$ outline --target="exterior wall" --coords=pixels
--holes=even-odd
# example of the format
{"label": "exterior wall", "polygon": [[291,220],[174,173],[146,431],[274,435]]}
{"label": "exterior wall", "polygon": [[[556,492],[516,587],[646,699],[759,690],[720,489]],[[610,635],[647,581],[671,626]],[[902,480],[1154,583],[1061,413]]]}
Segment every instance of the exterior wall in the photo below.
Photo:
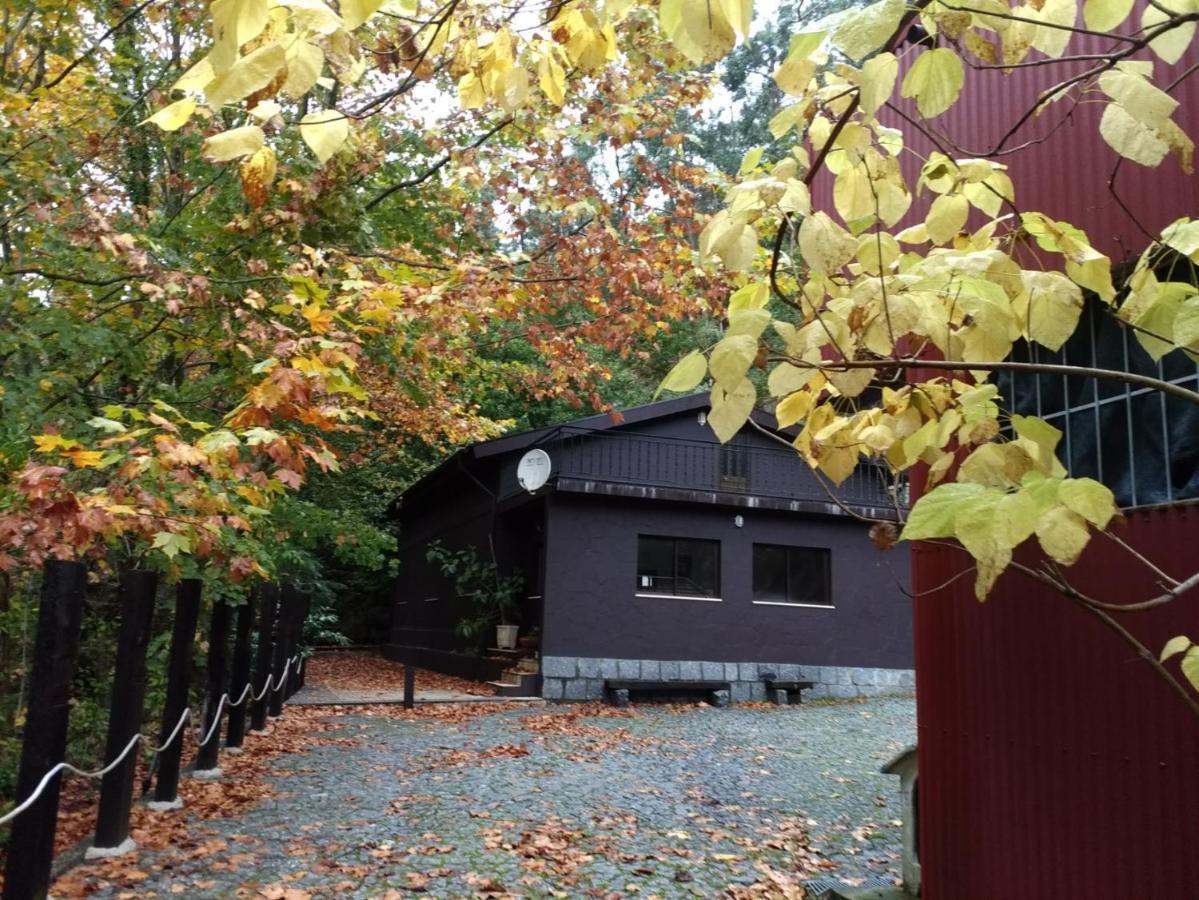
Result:
{"label": "exterior wall", "polygon": [[[909,584],[909,556],[902,552],[883,553],[873,548],[862,525],[842,517],[789,514],[743,509],[555,494],[548,501],[543,653],[546,657],[799,664],[807,666],[909,670],[913,664],[909,602],[900,588]],[[721,602],[636,596],[637,538],[640,533],[721,540]],[[756,542],[830,548],[834,607],[795,607],[752,603],[752,544]],[[744,527],[734,526],[735,514],[743,515]]]}
{"label": "exterior wall", "polygon": [[402,514],[398,572],[393,595],[393,616],[390,642],[394,644],[423,646],[440,650],[459,649],[464,642],[453,634],[453,627],[467,610],[466,602],[456,596],[449,581],[425,559],[426,546],[432,541],[439,540],[451,549],[461,549],[469,545],[485,548],[492,524],[492,500],[477,487],[461,480],[438,501],[423,504]]}
{"label": "exterior wall", "polygon": [[[1193,845],[1199,808],[1199,723],[1173,691],[1114,633],[1061,596],[1014,574],[1004,575],[984,605],[974,600],[970,576],[934,591],[971,564],[960,550],[918,545],[913,554],[918,711],[920,835],[923,896],[931,900],[1086,897],[1090,900],[1123,900],[1134,897],[1181,900],[1199,896],[1199,857]],[[1132,513],[1121,535],[1177,577],[1192,571],[1199,540],[1199,506]],[[1108,602],[1131,602],[1159,592],[1142,565],[1115,545],[1098,537],[1069,573],[1079,590]],[[1167,606],[1119,617],[1155,653],[1175,634],[1194,634],[1196,590]]]}
{"label": "exterior wall", "polygon": [[729,681],[731,702],[763,701],[768,699],[763,673],[772,673],[776,680],[814,682],[814,688],[804,692],[803,699],[847,698],[896,693],[909,693],[914,690],[914,672],[910,669],[901,669],[800,665],[795,663],[726,662],[713,661],[542,656],[543,685],[542,697],[552,700],[601,700],[604,696],[604,679],[614,678],[654,680],[712,680]]}

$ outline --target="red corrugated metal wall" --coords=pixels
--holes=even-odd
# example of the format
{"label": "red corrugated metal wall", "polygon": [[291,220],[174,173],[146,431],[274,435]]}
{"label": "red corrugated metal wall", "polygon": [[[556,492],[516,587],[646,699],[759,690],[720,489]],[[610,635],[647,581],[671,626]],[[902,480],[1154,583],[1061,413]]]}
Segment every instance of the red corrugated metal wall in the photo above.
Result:
{"label": "red corrugated metal wall", "polygon": [[[1005,575],[984,605],[973,599],[972,575],[934,591],[970,564],[961,550],[920,545],[913,550],[923,895],[932,900],[1025,900],[1079,898],[1090,900],[1194,900],[1199,892],[1199,723],[1164,683],[1121,639],[1067,599],[1018,575]],[[1177,576],[1194,571],[1199,549],[1199,507],[1132,513],[1125,536]],[[1114,543],[1098,537],[1071,574],[1082,591],[1114,603],[1149,597],[1154,588],[1143,567]],[[1171,607],[1126,616],[1127,625],[1156,651],[1175,633],[1199,634],[1194,592]]]}
{"label": "red corrugated metal wall", "polygon": [[[1111,631],[1065,598],[1020,576],[1004,576],[985,605],[974,600],[971,574],[935,591],[970,564],[961,550],[920,546],[913,551],[923,893],[929,900],[1133,900],[1199,900],[1199,724],[1177,695]],[[1112,197],[1107,184],[1117,157],[1097,133],[1103,103],[1089,101],[1062,120],[1067,107],[1057,103],[1022,129],[1009,146],[1025,148],[1006,157],[1021,209],[1035,209],[1085,228],[1093,244],[1117,261],[1140,252],[1149,240]],[[1042,89],[1079,70],[1068,65],[1015,73],[969,71],[963,101],[933,123],[974,155],[987,151]],[[1116,186],[1141,223],[1153,234],[1178,217],[1199,215],[1199,184],[1170,158],[1156,171],[1124,162]],[[1199,563],[1199,507],[1132,513],[1124,536],[1174,575],[1190,574]],[[1099,537],[1071,573],[1081,589],[1112,603],[1148,597],[1155,588],[1144,567],[1111,541]],[[1199,635],[1199,597],[1194,592],[1168,608],[1127,616],[1129,627],[1156,652],[1174,634]],[[1193,136],[1199,136],[1199,83],[1191,78],[1172,91],[1182,105],[1174,118]],[[886,111],[881,118],[904,130],[910,146],[903,166],[913,182],[931,143]],[[1158,83],[1165,86],[1199,60],[1192,51],[1174,68],[1155,62]],[[823,174],[813,188],[817,207],[831,208],[831,179]],[[1071,44],[1074,53],[1100,53],[1108,42],[1084,38]],[[926,192],[899,227],[919,222],[931,198]],[[909,47],[904,68],[916,55]]]}

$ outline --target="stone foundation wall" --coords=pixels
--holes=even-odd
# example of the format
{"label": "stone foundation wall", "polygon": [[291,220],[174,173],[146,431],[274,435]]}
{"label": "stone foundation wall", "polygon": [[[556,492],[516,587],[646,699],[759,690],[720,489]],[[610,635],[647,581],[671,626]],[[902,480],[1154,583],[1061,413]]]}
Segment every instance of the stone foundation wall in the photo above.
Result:
{"label": "stone foundation wall", "polygon": [[912,670],[804,665],[789,663],[729,663],[725,662],[610,659],[585,657],[546,656],[540,661],[543,680],[542,696],[548,700],[582,701],[603,699],[604,679],[682,680],[718,680],[730,682],[732,702],[763,701],[767,699],[762,672],[773,672],[776,679],[782,681],[813,681],[815,686],[803,694],[805,700],[910,693],[914,690],[914,674]]}

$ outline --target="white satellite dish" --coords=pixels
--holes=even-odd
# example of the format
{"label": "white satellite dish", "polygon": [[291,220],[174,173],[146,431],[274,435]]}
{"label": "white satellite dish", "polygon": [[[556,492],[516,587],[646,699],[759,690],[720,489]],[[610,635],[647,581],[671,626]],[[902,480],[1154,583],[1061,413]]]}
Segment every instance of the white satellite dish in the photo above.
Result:
{"label": "white satellite dish", "polygon": [[517,469],[517,478],[519,485],[531,494],[546,484],[551,473],[551,460],[548,454],[539,448],[528,451],[520,460]]}

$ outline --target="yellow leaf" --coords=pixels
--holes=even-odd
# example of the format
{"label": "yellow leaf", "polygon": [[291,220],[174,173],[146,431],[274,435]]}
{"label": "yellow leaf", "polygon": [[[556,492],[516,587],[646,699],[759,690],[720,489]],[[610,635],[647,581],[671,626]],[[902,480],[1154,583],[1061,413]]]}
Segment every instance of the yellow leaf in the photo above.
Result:
{"label": "yellow leaf", "polygon": [[744,379],[758,352],[758,340],[748,334],[726,336],[713,348],[709,364],[709,370],[714,380],[719,384],[734,385]]}
{"label": "yellow leaf", "polygon": [[804,261],[814,273],[827,274],[838,270],[852,259],[857,249],[857,242],[855,238],[839,226],[825,212],[821,211],[803,219],[799,231],[799,246]]}
{"label": "yellow leaf", "polygon": [[776,405],[775,414],[778,427],[785,428],[797,423],[809,414],[814,404],[815,398],[811,392],[803,391],[798,391],[785,398]]}
{"label": "yellow leaf", "polygon": [[1072,565],[1083,551],[1090,537],[1085,520],[1079,515],[1063,506],[1056,506],[1040,515],[1037,523],[1036,532],[1039,543],[1046,554],[1056,561],[1064,565]]}
{"label": "yellow leaf", "polygon": [[860,106],[867,115],[872,115],[888,101],[893,91],[898,74],[898,60],[891,52],[885,52],[871,58],[862,66],[860,86]]}
{"label": "yellow leaf", "polygon": [[80,447],[79,442],[72,439],[68,439],[56,434],[42,434],[33,436],[33,440],[36,448],[39,452],[48,453],[58,449],[67,450]]}
{"label": "yellow leaf", "polygon": [[1159,662],[1164,662],[1175,655],[1186,651],[1191,647],[1193,643],[1190,638],[1184,635],[1179,635],[1170,639],[1164,646],[1159,657]]}
{"label": "yellow leaf", "polygon": [[328,161],[346,141],[349,135],[349,120],[344,114],[335,109],[314,111],[304,116],[299,123],[301,137],[322,164]]}
{"label": "yellow leaf", "polygon": [[945,244],[952,240],[965,226],[969,213],[969,204],[966,198],[959,194],[947,194],[938,197],[932,204],[925,221],[928,238],[936,244]]}
{"label": "yellow leaf", "polygon": [[727,18],[722,4],[715,3],[710,0],[661,0],[659,7],[659,20],[661,29],[680,52],[695,64],[718,61],[731,50],[736,40],[734,27]]}
{"label": "yellow leaf", "polygon": [[949,109],[956,101],[960,93],[964,79],[964,67],[960,58],[954,50],[947,47],[924,51],[917,59],[905,77],[901,92],[903,97],[915,99],[920,113],[924,118],[934,118]]}
{"label": "yellow leaf", "polygon": [[715,256],[721,259],[727,269],[734,272],[743,270],[751,264],[758,250],[758,236],[753,227],[737,218],[731,217],[727,211],[720,211],[706,226],[700,237],[700,255],[705,259]]}
{"label": "yellow leaf", "polygon": [[768,304],[770,294],[768,286],[761,282],[752,282],[735,291],[730,298],[728,306],[729,311],[745,309],[762,309]]}
{"label": "yellow leaf", "polygon": [[1085,0],[1083,8],[1083,19],[1087,28],[1094,31],[1106,32],[1114,29],[1122,23],[1128,16],[1134,4],[1134,0]]}
{"label": "yellow leaf", "polygon": [[683,393],[692,391],[703,379],[708,371],[706,358],[697,350],[693,350],[679,361],[663,379],[655,393],[655,398],[664,390]]}
{"label": "yellow leaf", "polygon": [[73,449],[65,453],[76,467],[81,468],[100,467],[103,455],[102,451],[96,450]]}
{"label": "yellow leaf", "polygon": [[[1168,64],[1172,65],[1178,61],[1190,46],[1195,35],[1196,25],[1195,21],[1188,21],[1165,32],[1150,43],[1150,49],[1160,58]],[[1161,0],[1155,5],[1146,5],[1141,20],[1142,30],[1151,31],[1173,18],[1159,7],[1176,10],[1178,15],[1193,13],[1192,4],[1183,0]]]}
{"label": "yellow leaf", "polygon": [[1195,690],[1199,691],[1199,648],[1192,646],[1186,653],[1180,665],[1181,671]]}
{"label": "yellow leaf", "polygon": [[768,380],[768,390],[773,397],[782,397],[800,390],[808,385],[816,371],[815,369],[798,367],[786,362],[778,364],[770,373]]}
{"label": "yellow leaf", "polygon": [[142,124],[151,123],[157,125],[161,130],[169,132],[177,130],[189,120],[197,105],[195,98],[188,97],[170,104],[144,120]]}
{"label": "yellow leaf", "polygon": [[213,162],[223,162],[252,154],[265,145],[265,134],[259,126],[244,126],[223,132],[208,139],[202,144],[202,152],[205,158]]}
{"label": "yellow leaf", "polygon": [[848,14],[832,33],[832,43],[852,60],[857,61],[879,49],[894,34],[905,11],[905,0],[881,0],[866,7]]}
{"label": "yellow leaf", "polygon": [[172,91],[202,91],[209,82],[216,76],[211,59],[206,56],[194,65],[172,85]]}
{"label": "yellow leaf", "polygon": [[1178,107],[1178,101],[1152,84],[1147,76],[1152,71],[1146,66],[1133,66],[1126,63],[1104,73],[1099,77],[1098,84],[1102,91],[1123,107],[1125,111],[1139,121],[1156,128],[1161,120],[1169,118]]}
{"label": "yellow leaf", "polygon": [[281,90],[285,96],[296,99],[307,93],[317,83],[324,65],[324,51],[318,46],[303,40],[296,40],[288,48],[286,57],[287,75]]}
{"label": "yellow leaf", "polygon": [[714,386],[711,395],[711,407],[707,420],[720,442],[725,443],[737,434],[752,413],[756,399],[756,392],[752,383],[746,378],[742,378],[738,381],[733,382],[730,389],[720,384]]}
{"label": "yellow leaf", "polygon": [[259,48],[237,60],[232,67],[216,76],[204,89],[205,99],[209,106],[216,108],[228,102],[237,101],[267,86],[287,63],[287,54],[283,47],[276,42]]}
{"label": "yellow leaf", "polygon": [[209,9],[214,43],[209,59],[215,72],[224,72],[236,61],[240,47],[259,35],[267,25],[269,19],[268,0],[213,0]]}
{"label": "yellow leaf", "polygon": [[539,62],[539,84],[543,92],[550,101],[558,106],[562,106],[565,99],[565,72],[550,52],[546,52]]}
{"label": "yellow leaf", "polygon": [[1063,505],[1085,519],[1096,527],[1101,529],[1105,527],[1117,511],[1112,491],[1099,482],[1089,478],[1072,478],[1063,480],[1058,490],[1058,498]]}
{"label": "yellow leaf", "polygon": [[1042,0],[1042,5],[1034,12],[1034,17],[1044,24],[1038,27],[1032,39],[1032,46],[1039,50],[1047,56],[1055,58],[1061,56],[1073,35],[1068,29],[1075,25],[1078,11],[1077,4],[1079,0]]}
{"label": "yellow leaf", "polygon": [[1026,271],[1021,273],[1023,291],[1012,304],[1024,336],[1052,350],[1058,350],[1075,331],[1084,305],[1082,292],[1078,286],[1060,273],[1051,271]]}
{"label": "yellow leaf", "polygon": [[339,8],[346,31],[353,31],[369,19],[383,4],[383,0],[340,0]]}
{"label": "yellow leaf", "polygon": [[468,72],[459,79],[458,86],[459,103],[465,110],[481,108],[487,101],[487,93],[482,81],[472,72]]}
{"label": "yellow leaf", "polygon": [[847,223],[868,219],[873,220],[876,212],[875,192],[872,188],[871,180],[864,166],[854,166],[843,170],[836,176],[833,193],[834,204],[839,215]]}
{"label": "yellow leaf", "polygon": [[1163,161],[1170,149],[1168,142],[1154,129],[1147,127],[1133,116],[1122,106],[1116,103],[1110,103],[1105,109],[1100,122],[1100,134],[1110,147],[1122,156],[1147,167],[1155,167]]}

